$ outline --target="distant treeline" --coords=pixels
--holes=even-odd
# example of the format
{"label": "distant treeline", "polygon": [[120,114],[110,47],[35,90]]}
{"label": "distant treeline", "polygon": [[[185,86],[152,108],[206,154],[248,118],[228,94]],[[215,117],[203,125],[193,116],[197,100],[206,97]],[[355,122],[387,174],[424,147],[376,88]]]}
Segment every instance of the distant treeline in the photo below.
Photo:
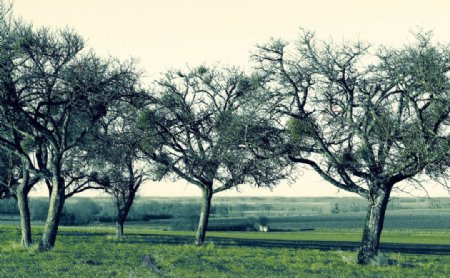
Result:
{"label": "distant treeline", "polygon": [[[365,200],[358,198],[336,198],[328,197],[306,198],[295,198],[225,197],[217,197],[212,208],[212,217],[248,217],[253,220],[244,225],[240,224],[235,227],[236,230],[242,230],[258,221],[253,221],[255,217],[266,216],[272,217],[283,216],[305,216],[349,213],[350,212],[363,212],[367,209]],[[128,216],[128,221],[145,221],[170,219],[174,229],[190,229],[195,227],[200,206],[200,202],[194,198],[157,198],[141,197],[134,204]],[[115,222],[117,213],[112,200],[105,198],[88,198],[76,197],[68,200],[64,208],[61,223],[65,225],[86,225],[92,223]],[[397,198],[390,202],[390,210],[424,209],[450,208],[450,198]],[[47,198],[42,197],[30,198],[31,219],[35,221],[45,221],[47,216],[48,204]],[[17,206],[14,199],[0,199],[0,215],[18,215]]]}

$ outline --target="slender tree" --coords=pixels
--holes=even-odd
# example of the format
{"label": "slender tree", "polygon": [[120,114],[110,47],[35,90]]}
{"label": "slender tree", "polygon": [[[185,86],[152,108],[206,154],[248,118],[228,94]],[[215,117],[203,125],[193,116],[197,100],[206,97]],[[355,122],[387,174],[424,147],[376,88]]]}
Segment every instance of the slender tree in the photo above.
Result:
{"label": "slender tree", "polygon": [[415,178],[433,173],[443,178],[448,177],[448,159],[450,155],[449,119],[450,105],[450,52],[448,47],[433,43],[429,34],[418,34],[416,43],[397,49],[382,47],[373,53],[367,44],[360,42],[337,45],[331,42],[317,42],[312,32],[305,32],[294,46],[278,39],[260,46],[254,57],[263,80],[264,94],[262,98],[266,101],[267,109],[278,115],[280,127],[290,134],[290,142],[286,142],[282,153],[287,154],[291,161],[309,166],[326,180],[337,187],[357,194],[368,200],[369,204],[358,260],[362,264],[372,263],[378,252],[385,213],[391,192],[398,183],[404,181],[414,181]]}
{"label": "slender tree", "polygon": [[100,186],[104,191],[112,196],[116,205],[117,211],[117,217],[116,222],[117,226],[116,235],[118,238],[122,238],[124,234],[124,224],[140,187],[150,176],[146,166],[140,157],[139,147],[141,131],[136,128],[137,108],[139,101],[134,100],[127,104],[124,103],[108,116],[104,122],[104,128],[90,139],[94,144],[88,145],[88,151],[90,155],[88,160],[94,170],[91,175],[91,179]]}
{"label": "slender tree", "polygon": [[253,184],[259,186],[272,186],[284,176],[283,159],[257,159],[246,145],[246,134],[256,142],[261,142],[263,138],[258,138],[256,130],[268,128],[265,123],[252,121],[253,116],[257,111],[249,105],[249,97],[253,89],[253,80],[235,68],[221,69],[201,66],[187,72],[168,72],[162,80],[158,81],[154,93],[150,95],[151,103],[140,116],[139,125],[145,136],[141,146],[148,159],[158,163],[161,177],[168,174],[185,180],[201,189],[202,193],[202,204],[196,239],[196,245],[202,245],[205,238],[211,207],[211,201],[214,194],[245,184]]}

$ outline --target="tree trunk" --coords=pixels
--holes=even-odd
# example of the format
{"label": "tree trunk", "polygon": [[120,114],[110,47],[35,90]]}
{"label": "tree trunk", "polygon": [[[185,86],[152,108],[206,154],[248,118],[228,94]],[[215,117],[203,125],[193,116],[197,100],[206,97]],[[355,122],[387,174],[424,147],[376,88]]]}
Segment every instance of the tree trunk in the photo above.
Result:
{"label": "tree trunk", "polygon": [[385,215],[390,193],[390,189],[386,189],[382,190],[380,189],[375,194],[371,196],[366,220],[359,252],[358,255],[358,263],[363,265],[375,263],[374,260],[378,254],[380,239],[383,227]]}
{"label": "tree trunk", "polygon": [[40,249],[44,251],[52,249],[54,247],[56,239],[59,223],[63,208],[64,204],[64,179],[60,177],[59,178],[55,177],[52,181],[52,191],[50,196],[48,214],[44,229],[42,240],[41,242]]}
{"label": "tree trunk", "polygon": [[116,198],[116,203],[118,211],[116,225],[117,228],[116,235],[118,238],[122,238],[124,234],[124,224],[133,203],[135,195],[135,191],[134,191],[133,187],[130,191],[131,191],[127,197],[125,203],[121,205],[120,198]]}
{"label": "tree trunk", "polygon": [[116,222],[116,229],[117,227],[116,233],[116,237],[118,238],[122,238],[124,234],[124,225],[125,219],[121,218],[123,217],[118,217],[117,221]]}
{"label": "tree trunk", "polygon": [[28,201],[28,193],[29,191],[27,187],[28,185],[28,180],[24,185],[20,185],[16,191],[17,203],[20,215],[21,231],[21,243],[23,247],[30,247],[32,244],[31,226],[30,221],[30,213]]}
{"label": "tree trunk", "polygon": [[203,189],[203,199],[200,217],[196,236],[196,240],[195,244],[198,245],[203,245],[206,233],[211,208],[211,204],[212,196],[213,196],[212,189]]}

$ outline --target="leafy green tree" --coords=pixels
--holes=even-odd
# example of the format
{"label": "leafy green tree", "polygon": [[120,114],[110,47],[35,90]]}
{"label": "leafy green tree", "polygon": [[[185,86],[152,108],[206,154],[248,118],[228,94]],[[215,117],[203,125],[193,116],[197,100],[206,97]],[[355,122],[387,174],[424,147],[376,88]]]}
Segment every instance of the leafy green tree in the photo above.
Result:
{"label": "leafy green tree", "polygon": [[279,39],[260,46],[254,57],[263,82],[263,94],[267,109],[277,115],[280,125],[290,136],[290,141],[285,143],[284,152],[293,162],[309,166],[327,181],[337,187],[360,195],[370,202],[358,257],[359,264],[371,264],[377,255],[386,209],[392,189],[400,182],[413,182],[423,176],[447,179],[450,151],[449,123],[450,101],[450,52],[448,47],[434,43],[429,34],[418,34],[416,43],[396,49],[385,47],[372,51],[368,44],[361,42],[337,44],[330,42],[317,42],[312,32],[305,32],[293,46]]}
{"label": "leafy green tree", "polygon": [[159,164],[161,178],[167,175],[185,180],[201,189],[202,193],[202,204],[196,238],[196,245],[203,245],[207,228],[213,194],[244,184],[252,184],[258,186],[274,186],[277,181],[285,176],[282,159],[258,159],[246,145],[246,141],[254,141],[261,144],[263,138],[257,138],[266,127],[264,122],[252,122],[253,116],[257,108],[250,105],[250,95],[254,87],[253,80],[235,68],[227,68],[223,69],[201,66],[186,72],[169,72],[160,80],[150,96],[150,105],[140,116],[139,125],[145,137],[141,145],[143,151],[148,159]]}

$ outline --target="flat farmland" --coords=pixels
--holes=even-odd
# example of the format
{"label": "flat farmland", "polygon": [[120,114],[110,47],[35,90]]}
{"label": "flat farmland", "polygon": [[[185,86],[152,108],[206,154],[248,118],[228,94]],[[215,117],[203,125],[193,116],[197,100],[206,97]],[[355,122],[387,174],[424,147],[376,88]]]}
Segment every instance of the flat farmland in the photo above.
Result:
{"label": "flat farmland", "polygon": [[[271,216],[267,217],[269,227],[274,230],[289,231],[293,231],[315,229],[359,229],[363,228],[366,212],[350,212],[348,213],[312,215],[304,216]],[[384,227],[391,230],[428,229],[450,229],[450,209],[417,209],[413,210],[400,209],[387,212]],[[257,222],[257,216],[221,217],[215,216],[210,219],[209,226],[210,230],[226,230],[228,226],[229,228],[240,226],[244,228],[253,222]],[[129,222],[135,225],[141,225],[151,227],[158,230],[169,230],[173,219],[153,219],[145,222],[139,221],[135,221]],[[264,213],[259,212],[259,215],[264,215]]]}

